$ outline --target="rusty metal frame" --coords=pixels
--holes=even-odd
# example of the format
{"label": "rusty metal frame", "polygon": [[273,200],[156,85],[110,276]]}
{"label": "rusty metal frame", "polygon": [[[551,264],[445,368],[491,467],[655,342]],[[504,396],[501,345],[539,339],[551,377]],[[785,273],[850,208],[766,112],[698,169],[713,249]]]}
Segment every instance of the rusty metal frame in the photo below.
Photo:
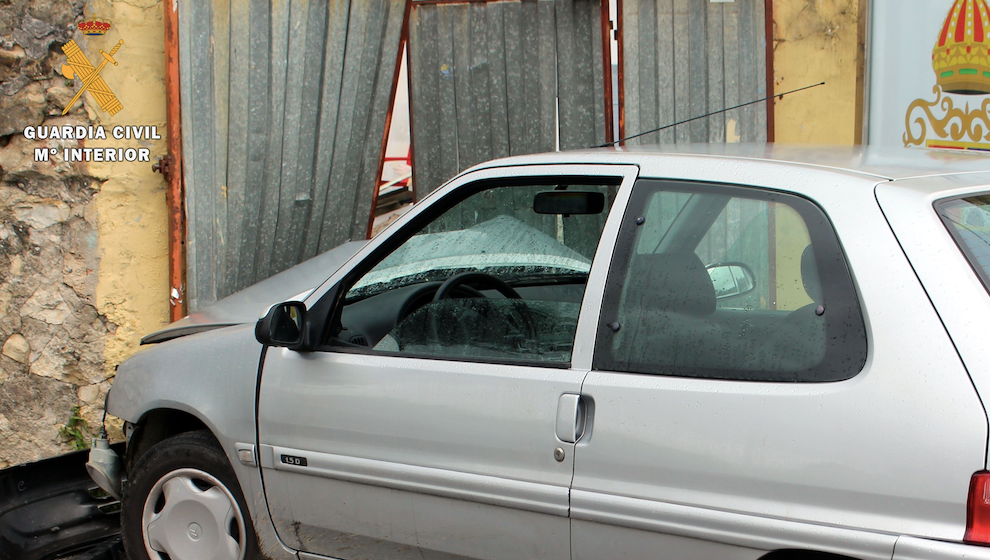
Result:
{"label": "rusty metal frame", "polygon": [[[619,124],[618,138],[622,139],[626,138],[625,121],[625,95],[624,72],[623,21],[623,4],[622,0],[616,0],[616,31],[617,53],[618,90]],[[625,142],[621,141],[618,146],[624,146]]]}
{"label": "rusty metal frame", "polygon": [[605,117],[605,139],[606,143],[614,142],[613,112],[612,64],[610,43],[611,35],[611,21],[609,11],[609,0],[600,0],[601,22],[602,55],[603,61],[603,76],[604,82],[603,86],[605,101],[604,113]]}
{"label": "rusty metal frame", "polygon": [[[381,146],[378,166],[375,178],[375,184],[366,233],[366,238],[370,239],[372,235],[377,204],[379,195],[380,181],[382,175],[386,157],[388,140],[390,133],[397,87],[400,74],[402,58],[408,40],[409,20],[413,0],[406,0],[401,31],[392,82],[390,96]],[[410,133],[410,148],[412,145],[412,137]],[[411,109],[410,111],[410,128],[411,126]]]}
{"label": "rusty metal frame", "polygon": [[765,4],[765,33],[766,55],[766,71],[767,95],[769,98],[767,101],[767,142],[775,142],[775,126],[774,111],[776,98],[773,97],[774,91],[774,49],[775,45],[774,36],[773,5],[773,0],[764,0]]}
{"label": "rusty metal frame", "polygon": [[167,183],[166,200],[168,211],[168,253],[170,320],[174,322],[186,315],[185,280],[185,233],[186,223],[182,166],[181,113],[179,71],[179,23],[177,2],[163,2],[163,17],[165,29],[165,73],[167,136],[167,154],[162,164]]}
{"label": "rusty metal frame", "polygon": [[415,178],[415,148],[413,144],[413,117],[414,113],[413,108],[413,101],[411,91],[410,62],[408,44],[404,50],[405,54],[405,60],[407,71],[407,80],[406,85],[409,90],[408,99],[409,124],[410,140],[409,158],[411,171],[410,180],[412,194],[414,203],[418,201],[417,184]]}

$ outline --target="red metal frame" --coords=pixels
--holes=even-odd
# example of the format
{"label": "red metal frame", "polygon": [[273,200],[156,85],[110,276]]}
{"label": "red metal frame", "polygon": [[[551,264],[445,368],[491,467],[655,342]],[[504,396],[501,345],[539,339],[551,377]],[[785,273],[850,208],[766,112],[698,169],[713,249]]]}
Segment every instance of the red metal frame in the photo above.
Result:
{"label": "red metal frame", "polygon": [[409,17],[413,0],[407,0],[405,6],[398,50],[396,57],[395,66],[385,125],[382,140],[379,162],[376,177],[376,183],[369,214],[366,231],[366,238],[371,239],[374,224],[375,214],[379,194],[380,180],[386,159],[387,144],[391,126],[396,92],[401,66],[401,60],[408,37]]}
{"label": "red metal frame", "polygon": [[184,195],[182,166],[181,117],[178,39],[178,6],[176,2],[163,2],[164,17],[166,70],[165,74],[167,133],[167,182],[166,199],[168,210],[168,252],[170,320],[177,321],[186,315],[185,281],[185,228]]}
{"label": "red metal frame", "polygon": [[[405,162],[411,169],[412,165],[412,148],[411,145],[405,157],[384,157],[383,162],[385,163],[393,161],[398,161]],[[411,181],[411,177],[407,177],[407,178],[394,182],[394,185],[406,187],[410,187]],[[391,182],[379,179],[378,187],[380,187]]]}
{"label": "red metal frame", "polygon": [[774,47],[773,0],[765,0],[765,33],[766,55],[766,75],[767,95],[771,97],[767,101],[767,142],[774,142],[775,138],[775,126],[774,111],[776,98],[772,97],[774,93]]}
{"label": "red metal frame", "polygon": [[611,30],[609,11],[609,0],[600,0],[601,14],[602,56],[603,60],[605,111],[605,140],[608,144],[614,141],[613,118],[613,98],[611,62],[610,36]]}
{"label": "red metal frame", "polygon": [[[626,137],[625,122],[624,88],[623,47],[623,5],[622,0],[616,0],[617,13],[616,18],[617,64],[618,80],[619,130],[618,134],[620,139]],[[619,143],[620,146],[625,146],[625,141]]]}

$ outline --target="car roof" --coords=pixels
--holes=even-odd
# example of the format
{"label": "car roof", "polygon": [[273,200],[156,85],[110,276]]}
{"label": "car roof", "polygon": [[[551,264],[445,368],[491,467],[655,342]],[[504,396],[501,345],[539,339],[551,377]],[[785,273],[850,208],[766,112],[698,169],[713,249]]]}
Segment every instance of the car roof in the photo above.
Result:
{"label": "car roof", "polygon": [[651,171],[662,169],[662,163],[671,159],[698,158],[698,165],[709,165],[714,159],[725,163],[734,160],[764,161],[775,165],[809,167],[885,181],[896,181],[910,178],[940,176],[970,173],[990,173],[990,155],[981,152],[880,146],[835,146],[759,143],[730,143],[726,144],[688,144],[631,146],[569,151],[510,157],[482,164],[474,169],[511,165],[526,165],[564,163],[636,164],[643,168],[643,176],[652,176]]}

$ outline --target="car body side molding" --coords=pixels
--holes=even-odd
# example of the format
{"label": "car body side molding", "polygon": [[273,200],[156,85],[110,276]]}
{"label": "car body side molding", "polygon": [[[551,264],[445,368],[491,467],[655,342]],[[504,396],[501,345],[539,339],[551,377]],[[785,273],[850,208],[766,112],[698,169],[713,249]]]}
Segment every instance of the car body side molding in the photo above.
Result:
{"label": "car body side molding", "polygon": [[571,490],[571,519],[603,523],[637,529],[682,536],[761,550],[794,549],[808,549],[865,559],[886,560],[891,558],[897,537],[892,535],[743,514],[682,505],[678,504],[577,490]]}
{"label": "car body side molding", "polygon": [[[366,459],[273,446],[262,445],[261,455],[263,467],[283,471],[414,492],[511,508],[564,517],[568,516],[568,487],[556,486],[434,468],[413,466],[385,461]],[[306,465],[280,461],[282,455],[294,458],[305,458]]]}

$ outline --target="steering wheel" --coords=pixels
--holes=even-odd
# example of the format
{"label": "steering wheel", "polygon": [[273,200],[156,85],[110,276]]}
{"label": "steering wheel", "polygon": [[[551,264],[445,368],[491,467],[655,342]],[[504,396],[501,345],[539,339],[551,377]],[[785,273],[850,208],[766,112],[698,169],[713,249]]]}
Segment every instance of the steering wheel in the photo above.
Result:
{"label": "steering wheel", "polygon": [[[435,302],[439,301],[450,296],[454,290],[468,283],[472,283],[486,285],[494,289],[509,299],[522,299],[520,295],[510,286],[496,277],[488,274],[470,271],[457,274],[452,276],[442,283],[435,293],[432,301]],[[478,295],[475,297],[484,297],[479,291],[474,290]]]}
{"label": "steering wheel", "polygon": [[[470,283],[480,287],[487,287],[497,291],[508,299],[519,300],[511,308],[516,312],[521,322],[526,335],[539,347],[539,334],[531,311],[522,300],[521,296],[508,284],[496,277],[485,273],[469,271],[452,276],[442,283],[435,293],[432,302],[436,303],[442,300],[451,298],[455,292],[469,292],[473,297],[480,298],[486,297],[479,291],[466,283]],[[429,324],[433,339],[440,341],[437,313],[430,316]]]}

